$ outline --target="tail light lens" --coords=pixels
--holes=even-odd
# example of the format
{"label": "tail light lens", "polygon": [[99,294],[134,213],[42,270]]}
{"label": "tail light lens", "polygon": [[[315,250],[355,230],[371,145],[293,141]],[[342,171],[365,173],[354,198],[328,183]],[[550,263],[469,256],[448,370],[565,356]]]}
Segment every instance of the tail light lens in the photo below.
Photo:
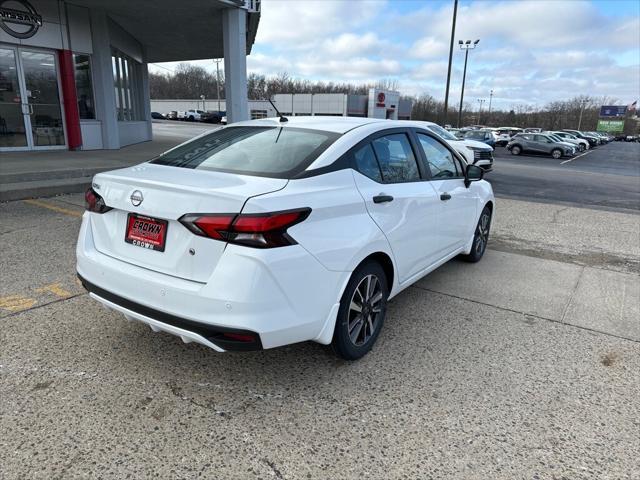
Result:
{"label": "tail light lens", "polygon": [[292,210],[257,214],[186,214],[178,220],[194,234],[228,242],[258,248],[272,248],[296,244],[297,242],[287,234],[287,229],[296,224],[301,222],[307,218],[311,211],[310,207]]}
{"label": "tail light lens", "polygon": [[106,205],[103,198],[90,187],[85,194],[85,204],[86,210],[96,213],[103,214],[113,209]]}

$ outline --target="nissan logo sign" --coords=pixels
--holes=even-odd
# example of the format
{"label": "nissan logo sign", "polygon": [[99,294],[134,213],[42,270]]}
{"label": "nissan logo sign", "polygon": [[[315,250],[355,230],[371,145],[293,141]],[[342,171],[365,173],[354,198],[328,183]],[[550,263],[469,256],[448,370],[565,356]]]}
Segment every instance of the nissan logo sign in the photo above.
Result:
{"label": "nissan logo sign", "polygon": [[141,191],[137,190],[136,190],[131,194],[130,198],[132,205],[137,207],[138,206],[142,203],[144,198]]}
{"label": "nissan logo sign", "polygon": [[35,35],[43,23],[42,18],[28,1],[24,0],[0,0],[0,28],[13,37],[21,39],[26,39]]}

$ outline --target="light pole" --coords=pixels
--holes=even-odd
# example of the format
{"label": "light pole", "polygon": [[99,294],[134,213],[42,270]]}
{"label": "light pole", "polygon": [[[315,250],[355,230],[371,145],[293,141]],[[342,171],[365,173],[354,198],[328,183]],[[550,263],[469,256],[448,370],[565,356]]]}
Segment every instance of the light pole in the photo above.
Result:
{"label": "light pole", "polygon": [[206,104],[205,97],[206,99],[205,95],[200,95],[200,97],[203,102],[203,111],[206,111]]}
{"label": "light pole", "polygon": [[221,112],[220,103],[220,83],[219,68],[219,64],[221,60],[222,59],[213,59],[216,64],[216,91],[218,107],[218,112]]}
{"label": "light pole", "polygon": [[447,78],[446,85],[445,99],[444,108],[444,124],[447,125],[448,107],[449,93],[451,73],[452,61],[453,50],[455,33],[458,0],[454,0],[454,5],[450,45],[449,57]]}
{"label": "light pole", "polygon": [[486,99],[477,99],[477,100],[479,104],[478,120],[478,124],[482,124],[481,120],[482,106]]}
{"label": "light pole", "polygon": [[462,118],[462,112],[464,95],[464,91],[466,78],[466,73],[468,57],[469,50],[475,49],[480,40],[478,39],[472,44],[470,39],[465,42],[459,40],[460,49],[465,51],[465,57],[462,86],[458,116],[458,128],[462,127],[461,126]]}

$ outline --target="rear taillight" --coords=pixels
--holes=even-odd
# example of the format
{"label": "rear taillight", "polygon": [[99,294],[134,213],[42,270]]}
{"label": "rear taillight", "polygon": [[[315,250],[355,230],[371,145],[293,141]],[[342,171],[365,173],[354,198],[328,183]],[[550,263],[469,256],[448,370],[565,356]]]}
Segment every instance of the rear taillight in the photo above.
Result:
{"label": "rear taillight", "polygon": [[86,210],[96,213],[103,214],[113,209],[106,205],[103,198],[90,187],[85,194],[85,204]]}
{"label": "rear taillight", "polygon": [[271,248],[297,244],[297,242],[287,234],[287,229],[296,224],[301,222],[307,218],[311,211],[309,208],[257,214],[186,214],[178,220],[194,234],[228,242],[258,248]]}
{"label": "rear taillight", "polygon": [[181,217],[179,221],[186,227],[197,235],[255,248],[266,248],[283,247],[289,245],[295,245],[296,241],[287,234],[287,229],[307,218],[311,212],[311,208],[300,208],[300,209],[266,213],[222,214],[208,214],[190,213]]}

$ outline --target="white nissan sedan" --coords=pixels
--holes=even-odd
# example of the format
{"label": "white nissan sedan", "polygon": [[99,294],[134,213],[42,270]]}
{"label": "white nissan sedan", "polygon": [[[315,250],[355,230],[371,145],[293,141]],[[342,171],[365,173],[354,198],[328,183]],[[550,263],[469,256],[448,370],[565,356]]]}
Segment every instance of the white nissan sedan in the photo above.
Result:
{"label": "white nissan sedan", "polygon": [[266,349],[308,340],[331,345],[336,354],[345,359],[359,359],[371,349],[382,329],[388,300],[442,264],[459,255],[472,263],[481,259],[486,248],[495,201],[490,184],[483,180],[483,169],[467,163],[453,148],[419,122],[357,118],[297,117],[288,119],[267,119],[237,123],[203,135],[178,146],[147,163],[96,175],[86,195],[87,210],[84,214],[77,247],[77,270],[80,280],[95,300],[151,327],[209,347],[217,351]]}

